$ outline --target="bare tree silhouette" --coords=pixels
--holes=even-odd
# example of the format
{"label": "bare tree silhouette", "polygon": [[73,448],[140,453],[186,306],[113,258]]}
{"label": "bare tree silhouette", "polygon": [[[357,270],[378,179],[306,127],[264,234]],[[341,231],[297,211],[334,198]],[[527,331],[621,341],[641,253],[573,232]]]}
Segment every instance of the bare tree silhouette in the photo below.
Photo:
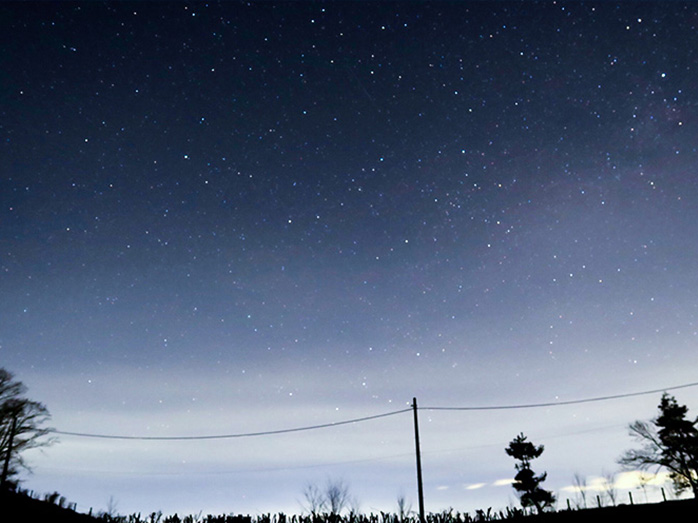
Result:
{"label": "bare tree silhouette", "polygon": [[355,505],[356,501],[351,497],[348,483],[341,479],[328,479],[323,490],[314,483],[308,483],[302,492],[305,500],[304,508],[314,515],[325,513],[336,516],[340,515],[342,511]]}
{"label": "bare tree silhouette", "polygon": [[0,486],[7,487],[14,476],[23,468],[29,470],[20,453],[26,450],[51,444],[55,440],[44,437],[49,433],[49,428],[41,428],[42,424],[50,418],[49,413],[45,406],[38,402],[29,400],[23,396],[27,388],[20,382],[14,379],[13,374],[4,368],[0,368],[0,460],[2,468],[2,474],[0,478]]}

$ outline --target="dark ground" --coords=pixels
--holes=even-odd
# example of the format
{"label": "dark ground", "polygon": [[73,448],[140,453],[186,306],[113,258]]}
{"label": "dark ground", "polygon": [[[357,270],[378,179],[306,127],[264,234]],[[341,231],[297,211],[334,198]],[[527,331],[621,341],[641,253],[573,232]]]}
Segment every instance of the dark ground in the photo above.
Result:
{"label": "dark ground", "polygon": [[[689,499],[653,504],[623,505],[593,509],[567,511],[567,510],[535,516],[516,517],[515,520],[525,519],[530,522],[557,523],[603,523],[645,520],[658,521],[689,521],[693,519],[698,505],[697,500]],[[52,502],[36,499],[23,494],[5,491],[0,493],[0,522],[11,523],[15,521],[32,521],[38,523],[92,523],[105,520],[85,514],[81,514]],[[429,514],[427,520],[437,523],[448,523],[450,518],[452,522],[475,521],[480,520],[474,515],[464,519],[462,514],[452,517],[446,514]],[[250,519],[254,521],[270,521],[269,516]],[[339,518],[338,523],[347,523],[349,519]],[[373,518],[359,518],[357,520],[373,521]],[[482,521],[495,520],[485,517]],[[417,517],[409,520],[417,522]],[[376,521],[382,521],[377,516]],[[215,521],[221,518],[214,517]],[[303,521],[307,518],[298,518]],[[208,516],[204,521],[212,517]],[[394,517],[390,520],[398,520]]]}
{"label": "dark ground", "polygon": [[7,523],[30,521],[37,523],[93,523],[99,520],[88,515],[78,513],[69,509],[50,502],[32,498],[26,495],[5,491],[0,491],[0,522]]}

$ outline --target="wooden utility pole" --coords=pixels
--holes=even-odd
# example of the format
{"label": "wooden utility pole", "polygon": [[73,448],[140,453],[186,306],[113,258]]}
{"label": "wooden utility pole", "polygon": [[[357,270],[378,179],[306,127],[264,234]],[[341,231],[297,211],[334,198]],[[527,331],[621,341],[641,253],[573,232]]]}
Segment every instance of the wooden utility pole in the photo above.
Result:
{"label": "wooden utility pole", "polygon": [[412,404],[414,419],[415,442],[416,448],[416,456],[417,478],[418,491],[419,509],[420,523],[425,523],[425,516],[424,503],[423,488],[422,475],[421,458],[418,423],[417,404],[416,396]]}

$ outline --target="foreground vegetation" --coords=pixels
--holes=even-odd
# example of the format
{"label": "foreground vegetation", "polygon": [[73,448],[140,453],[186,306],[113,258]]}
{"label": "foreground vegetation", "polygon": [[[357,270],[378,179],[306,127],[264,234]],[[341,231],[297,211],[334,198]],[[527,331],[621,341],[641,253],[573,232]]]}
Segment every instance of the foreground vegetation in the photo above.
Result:
{"label": "foreground vegetation", "polygon": [[[43,523],[419,523],[419,518],[416,514],[402,515],[384,513],[367,515],[354,513],[343,515],[320,513],[304,515],[266,514],[256,516],[242,515],[189,515],[182,517],[175,515],[165,516],[160,512],[154,512],[148,515],[134,514],[127,516],[103,513],[95,514],[81,514],[75,511],[74,507],[56,493],[38,499],[25,492],[0,491],[0,521],[39,521]],[[516,508],[508,508],[504,511],[478,510],[473,514],[456,512],[451,510],[426,515],[426,523],[474,523],[498,521],[525,520],[532,523],[540,521],[547,523],[600,523],[646,519],[658,521],[670,521],[689,520],[693,518],[698,504],[694,499],[639,505],[622,505],[591,509],[567,510],[535,514]]]}

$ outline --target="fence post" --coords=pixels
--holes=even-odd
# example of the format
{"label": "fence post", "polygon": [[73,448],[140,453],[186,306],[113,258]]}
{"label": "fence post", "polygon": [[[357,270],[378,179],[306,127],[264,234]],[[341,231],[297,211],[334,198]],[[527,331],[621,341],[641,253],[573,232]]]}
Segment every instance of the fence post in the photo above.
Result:
{"label": "fence post", "polygon": [[630,504],[633,505],[634,505],[632,493],[630,490],[628,493],[629,494]]}

